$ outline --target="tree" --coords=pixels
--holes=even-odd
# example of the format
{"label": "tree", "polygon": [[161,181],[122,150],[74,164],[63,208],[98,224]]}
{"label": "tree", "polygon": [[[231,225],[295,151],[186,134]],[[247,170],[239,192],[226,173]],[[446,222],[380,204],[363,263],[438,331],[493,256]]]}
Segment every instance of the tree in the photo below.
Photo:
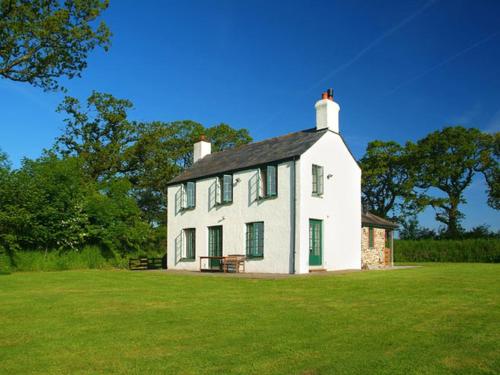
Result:
{"label": "tree", "polygon": [[369,143],[365,154],[360,161],[362,172],[362,199],[363,203],[369,210],[382,217],[387,217],[390,213],[409,205],[412,201],[412,197],[413,181],[409,172],[408,163],[409,163],[408,156],[404,147],[393,141],[386,142],[377,140]]}
{"label": "tree", "polygon": [[482,161],[483,165],[483,173],[487,183],[488,205],[496,210],[500,209],[500,169],[498,161],[500,158],[500,132],[498,132],[489,136],[489,141],[493,150],[492,155],[488,153],[485,154]]}
{"label": "tree", "polygon": [[197,122],[186,120],[168,123],[156,122],[140,124],[136,141],[127,153],[129,171],[127,175],[134,185],[135,193],[139,204],[149,221],[153,223],[162,223],[166,222],[167,190],[167,183],[184,169],[192,165],[193,144],[198,141],[203,133],[212,143],[212,151],[215,152],[238,146],[250,142],[252,139],[246,129],[235,129],[226,124],[221,124],[207,128]]}
{"label": "tree", "polygon": [[0,0],[0,76],[15,81],[26,82],[46,90],[55,90],[60,88],[56,78],[64,76],[70,79],[76,76],[80,76],[82,70],[86,69],[88,53],[98,46],[103,47],[106,51],[109,46],[110,32],[107,26],[102,22],[95,26],[94,20],[108,7],[108,0]]}
{"label": "tree", "polygon": [[37,160],[24,160],[21,169],[12,172],[7,183],[2,185],[0,192],[0,224],[4,242],[10,242],[7,247],[16,244],[16,248],[36,250],[43,250],[65,248],[69,249],[78,247],[83,244],[85,237],[86,216],[83,210],[84,195],[86,195],[87,183],[82,173],[79,161],[75,159],[58,160],[54,155],[46,155]]}
{"label": "tree", "polygon": [[[445,235],[452,238],[458,237],[462,229],[460,225],[463,214],[459,209],[459,205],[466,202],[463,194],[465,189],[470,185],[474,176],[481,173],[487,176],[494,175],[498,169],[498,159],[494,154],[494,138],[490,134],[482,133],[479,129],[457,126],[455,127],[447,127],[439,131],[433,132],[414,144],[410,142],[407,144],[412,162],[412,172],[416,177],[415,181],[416,187],[420,189],[421,202],[431,205],[436,211],[436,220],[446,225]],[[437,188],[445,196],[430,196],[430,188]]]}
{"label": "tree", "polygon": [[87,100],[86,109],[82,109],[78,99],[67,96],[57,110],[65,113],[69,116],[65,120],[66,126],[64,134],[59,137],[55,149],[64,156],[78,156],[82,158],[86,171],[95,180],[113,176],[117,173],[124,172],[126,168],[125,152],[135,139],[136,133],[136,124],[128,120],[128,112],[133,106],[129,100],[116,98],[109,94],[93,92]]}

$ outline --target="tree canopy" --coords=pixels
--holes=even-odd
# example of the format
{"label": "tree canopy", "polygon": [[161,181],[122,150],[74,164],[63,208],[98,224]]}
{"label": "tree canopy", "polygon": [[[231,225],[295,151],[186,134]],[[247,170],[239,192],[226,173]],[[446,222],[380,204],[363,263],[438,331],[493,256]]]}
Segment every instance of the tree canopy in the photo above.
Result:
{"label": "tree canopy", "polygon": [[404,209],[412,200],[413,183],[408,166],[410,162],[405,148],[396,142],[392,141],[385,142],[377,140],[368,143],[365,155],[361,158],[360,163],[362,170],[362,200],[364,205],[372,212],[383,217],[388,217],[391,212],[394,217],[395,211]]}
{"label": "tree canopy", "polygon": [[[465,203],[464,191],[471,183],[474,176],[479,173],[490,175],[492,170],[498,170],[498,162],[494,154],[494,142],[492,136],[475,128],[466,128],[459,126],[443,128],[431,133],[414,144],[410,142],[407,146],[412,160],[412,170],[416,177],[415,182],[416,187],[420,189],[424,201],[436,210],[436,220],[446,225],[446,233],[451,237],[457,237],[461,230],[460,224],[463,214],[459,209],[459,205]],[[435,188],[441,191],[445,196],[432,195],[430,188]],[[493,191],[490,189],[490,198]],[[491,183],[495,181],[486,181]]]}
{"label": "tree canopy", "polygon": [[96,23],[96,19],[108,6],[108,0],[94,0],[0,0],[0,76],[13,81],[26,82],[46,90],[54,90],[60,88],[57,78],[64,76],[70,79],[76,76],[80,76],[82,70],[86,68],[88,55],[95,47],[99,46],[106,50],[109,46],[111,33],[104,22]]}

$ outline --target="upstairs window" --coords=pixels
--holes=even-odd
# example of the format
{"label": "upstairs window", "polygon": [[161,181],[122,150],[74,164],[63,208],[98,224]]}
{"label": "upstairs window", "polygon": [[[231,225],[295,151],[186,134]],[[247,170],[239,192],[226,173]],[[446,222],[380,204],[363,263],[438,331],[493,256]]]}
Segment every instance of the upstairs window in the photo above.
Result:
{"label": "upstairs window", "polygon": [[255,222],[253,223],[248,223],[246,226],[246,253],[247,257],[252,258],[262,258],[264,255],[264,222]]}
{"label": "upstairs window", "polygon": [[324,187],[323,180],[323,167],[316,165],[312,164],[312,195],[315,196],[322,196],[323,194],[323,185]]}
{"label": "upstairs window", "polygon": [[196,183],[191,181],[186,183],[184,187],[185,193],[185,204],[184,208],[191,209],[191,208],[195,208],[196,202]]}
{"label": "upstairs window", "polygon": [[277,165],[269,165],[264,167],[260,168],[259,174],[260,178],[259,184],[260,188],[260,192],[259,197],[262,198],[277,197]]}
{"label": "upstairs window", "polygon": [[233,175],[225,174],[227,175],[223,175],[222,180],[222,202],[225,203],[229,203],[233,201]]}
{"label": "upstairs window", "polygon": [[216,204],[227,204],[233,202],[233,175],[229,174],[225,174],[216,178]]}
{"label": "upstairs window", "polygon": [[177,192],[175,194],[175,212],[178,213],[182,211],[187,209],[191,209],[195,208],[196,204],[196,186],[195,182],[191,181],[181,185]]}

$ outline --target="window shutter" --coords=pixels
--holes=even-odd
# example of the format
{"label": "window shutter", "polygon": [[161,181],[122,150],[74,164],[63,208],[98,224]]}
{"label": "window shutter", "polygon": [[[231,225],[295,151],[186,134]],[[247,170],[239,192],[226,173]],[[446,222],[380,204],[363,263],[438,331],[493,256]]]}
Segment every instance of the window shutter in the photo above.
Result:
{"label": "window shutter", "polygon": [[215,189],[216,193],[215,196],[215,200],[216,204],[220,204],[222,200],[221,193],[222,195],[221,182],[219,176],[218,178],[217,176],[215,184],[216,183]]}
{"label": "window shutter", "polygon": [[267,175],[267,169],[265,168],[260,168],[260,172],[259,174],[260,178],[259,183],[260,194],[259,195],[261,198],[266,197],[267,197],[268,192],[267,189],[267,180],[268,182]]}
{"label": "window shutter", "polygon": [[232,202],[233,198],[233,176],[231,175],[223,175],[223,202]]}
{"label": "window shutter", "polygon": [[267,195],[270,196],[276,196],[277,194],[277,170],[276,166],[267,166]]}

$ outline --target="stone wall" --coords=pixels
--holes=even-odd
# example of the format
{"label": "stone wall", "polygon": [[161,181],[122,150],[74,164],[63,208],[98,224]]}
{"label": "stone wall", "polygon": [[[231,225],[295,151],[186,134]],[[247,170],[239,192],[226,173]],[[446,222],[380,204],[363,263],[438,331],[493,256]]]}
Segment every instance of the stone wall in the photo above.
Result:
{"label": "stone wall", "polygon": [[385,231],[385,229],[379,228],[374,228],[374,244],[373,248],[369,248],[369,227],[362,227],[362,268],[364,269],[375,268],[384,266]]}

